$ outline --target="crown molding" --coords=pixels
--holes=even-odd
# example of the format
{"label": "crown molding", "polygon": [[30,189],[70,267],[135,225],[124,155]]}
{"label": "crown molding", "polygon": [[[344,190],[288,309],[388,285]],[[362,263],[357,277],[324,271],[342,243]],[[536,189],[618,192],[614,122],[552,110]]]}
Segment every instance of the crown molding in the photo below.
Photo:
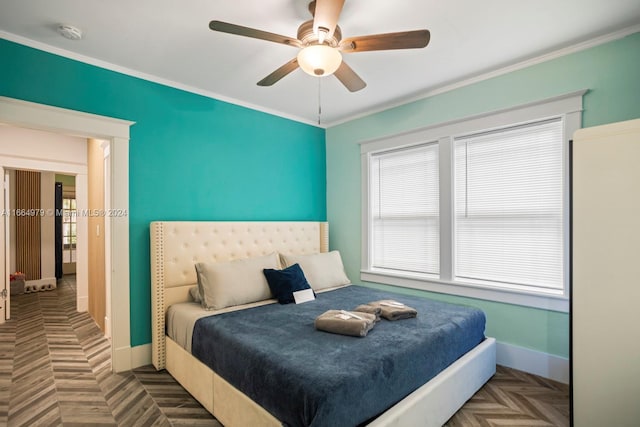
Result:
{"label": "crown molding", "polygon": [[377,107],[343,119],[326,124],[327,128],[331,127],[397,107],[451,91],[503,75],[571,54],[585,50],[623,38],[635,33],[640,32],[640,24],[637,24],[569,46],[554,50],[550,52],[519,62],[487,72],[463,79],[432,88],[410,97],[405,98],[381,105]]}
{"label": "crown molding", "polygon": [[620,39],[640,31],[640,23],[572,45],[565,47],[522,61],[484,73],[428,89],[413,96],[386,103],[356,114],[347,116],[339,120],[319,124],[311,120],[254,104],[237,99],[170,80],[70,51],[0,30],[0,38],[60,56],[64,57],[105,69],[207,97],[287,119],[325,129],[403,105],[455,90],[467,86],[551,60]]}
{"label": "crown molding", "polygon": [[0,38],[46,52],[115,72],[188,92],[262,112],[298,122],[312,125],[318,127],[318,123],[299,116],[292,115],[250,103],[214,92],[205,90],[195,87],[125,67],[88,56],[73,52],[54,46],[0,30]]}

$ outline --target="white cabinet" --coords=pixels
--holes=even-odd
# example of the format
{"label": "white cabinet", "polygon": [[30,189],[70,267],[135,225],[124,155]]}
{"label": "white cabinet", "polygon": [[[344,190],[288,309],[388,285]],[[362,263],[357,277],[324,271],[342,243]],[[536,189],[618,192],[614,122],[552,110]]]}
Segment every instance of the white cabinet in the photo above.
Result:
{"label": "white cabinet", "polygon": [[578,130],[574,136],[573,149],[573,215],[572,354],[573,419],[575,427],[628,426],[640,426],[640,119]]}

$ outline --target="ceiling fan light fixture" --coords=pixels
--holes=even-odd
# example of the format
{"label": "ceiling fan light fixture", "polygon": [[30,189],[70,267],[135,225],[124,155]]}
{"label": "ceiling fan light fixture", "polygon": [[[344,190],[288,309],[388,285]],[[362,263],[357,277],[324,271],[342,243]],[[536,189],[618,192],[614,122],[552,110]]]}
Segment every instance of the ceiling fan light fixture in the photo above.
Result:
{"label": "ceiling fan light fixture", "polygon": [[317,77],[327,76],[333,74],[340,66],[342,62],[342,54],[336,49],[324,44],[317,44],[308,46],[299,51],[297,58],[299,66],[308,74]]}

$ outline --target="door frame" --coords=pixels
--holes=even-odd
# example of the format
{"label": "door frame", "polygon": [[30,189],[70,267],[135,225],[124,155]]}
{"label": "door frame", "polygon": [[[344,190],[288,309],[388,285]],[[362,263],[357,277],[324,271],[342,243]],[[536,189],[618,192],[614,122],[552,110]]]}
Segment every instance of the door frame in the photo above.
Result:
{"label": "door frame", "polygon": [[[0,122],[17,127],[33,129],[62,134],[101,139],[109,142],[110,172],[109,186],[110,190],[110,206],[122,214],[106,216],[111,232],[109,255],[111,261],[110,282],[106,284],[110,287],[111,301],[117,301],[117,304],[109,304],[113,311],[111,315],[112,349],[112,370],[119,373],[133,368],[130,334],[130,308],[129,237],[129,131],[134,122],[86,113],[24,101],[6,97],[0,97]],[[0,155],[0,173],[6,168],[15,169],[17,168],[63,172],[84,176],[84,185],[77,189],[77,194],[86,199],[86,168],[80,171],[77,165],[63,165],[67,170],[60,170],[60,163],[35,158],[31,159],[7,157]],[[0,259],[5,260],[5,245],[0,243]],[[87,273],[81,269],[78,281]],[[87,262],[85,249],[83,264]]]}
{"label": "door frame", "polygon": [[6,320],[10,318],[10,298],[11,294],[10,277],[10,259],[9,255],[10,249],[10,218],[9,214],[10,202],[10,176],[8,171],[0,166],[0,174],[2,181],[2,200],[0,207],[3,213],[2,223],[0,226],[0,244],[4,243],[5,255],[1,261],[0,273],[0,277],[3,277],[3,286],[0,287],[0,292],[3,292],[3,296],[0,309],[0,324],[4,324]]}

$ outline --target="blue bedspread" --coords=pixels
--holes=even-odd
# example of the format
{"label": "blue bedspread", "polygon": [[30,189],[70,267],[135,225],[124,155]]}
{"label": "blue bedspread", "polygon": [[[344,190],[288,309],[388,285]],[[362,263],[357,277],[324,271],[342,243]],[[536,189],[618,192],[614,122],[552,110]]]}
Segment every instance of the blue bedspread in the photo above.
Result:
{"label": "blue bedspread", "polygon": [[[276,304],[202,318],[195,325],[192,342],[192,354],[288,426],[342,426],[359,425],[377,416],[425,383],[484,339],[485,317],[483,312],[474,308],[374,290],[357,286],[318,294],[316,300],[308,303],[282,305]],[[380,320],[366,337],[358,338],[317,331],[314,327],[314,319],[328,309],[351,309],[360,304],[382,299],[394,299],[417,309],[417,318],[394,321]]]}

